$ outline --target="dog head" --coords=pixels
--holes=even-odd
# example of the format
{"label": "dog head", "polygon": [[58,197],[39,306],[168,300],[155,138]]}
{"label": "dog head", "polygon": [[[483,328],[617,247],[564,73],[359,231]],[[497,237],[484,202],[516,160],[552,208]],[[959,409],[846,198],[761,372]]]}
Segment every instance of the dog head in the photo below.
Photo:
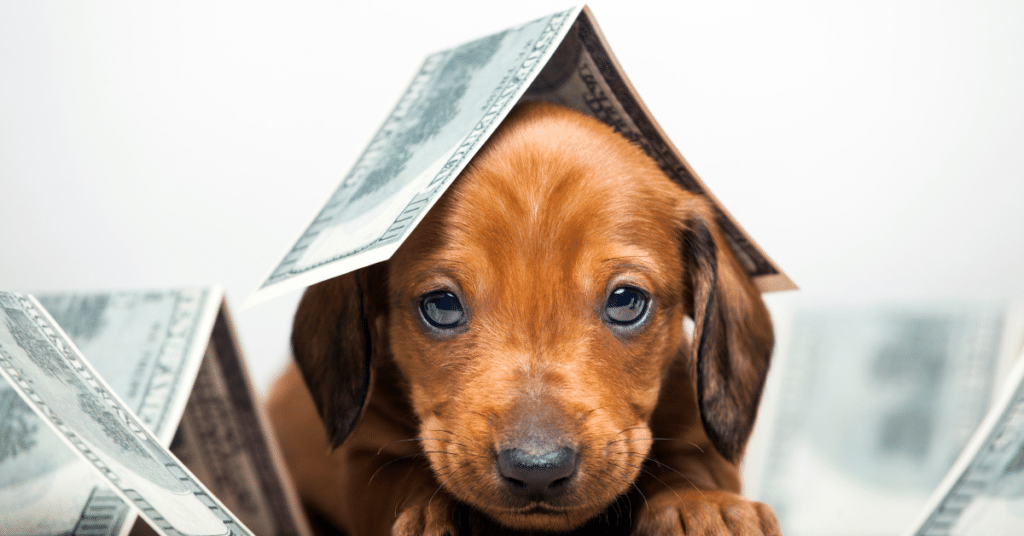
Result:
{"label": "dog head", "polygon": [[[438,482],[453,495],[511,528],[569,530],[597,514],[632,486],[653,443],[649,423],[657,405],[675,396],[661,391],[671,364],[682,359],[692,379],[701,426],[723,458],[737,462],[753,425],[773,342],[771,324],[760,295],[721,236],[710,203],[672,183],[645,154],[601,122],[550,104],[532,103],[518,106],[390,260],[313,286],[304,295],[296,317],[292,348],[333,442],[340,444],[356,424],[367,394],[371,359],[392,359],[406,381],[407,396],[419,423],[420,442]],[[693,344],[688,344],[683,319],[693,319]]]}

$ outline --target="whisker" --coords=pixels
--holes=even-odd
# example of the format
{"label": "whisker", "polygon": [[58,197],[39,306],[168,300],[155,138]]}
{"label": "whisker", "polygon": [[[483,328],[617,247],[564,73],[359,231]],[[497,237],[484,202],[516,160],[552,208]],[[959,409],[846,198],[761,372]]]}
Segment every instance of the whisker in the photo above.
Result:
{"label": "whisker", "polygon": [[427,452],[419,452],[403,456],[391,460],[381,465],[371,476],[369,480],[368,478],[367,484],[370,484],[379,472],[385,468],[393,463],[399,462],[407,459],[412,458],[419,456],[425,456]]}
{"label": "whisker", "polygon": [[683,441],[678,439],[672,438],[654,438],[640,437],[642,438],[622,439],[614,440],[607,443],[609,445],[616,443],[624,443],[640,441],[678,441]]}
{"label": "whisker", "polygon": [[367,482],[368,484],[372,482],[376,475],[385,468],[394,463],[420,456],[425,456],[428,454],[451,454],[450,452],[442,450],[426,450],[398,457],[390,460],[380,466],[373,474]]}
{"label": "whisker", "polygon": [[655,459],[637,454],[631,453],[624,453],[628,456],[638,457],[643,459],[646,461],[651,462],[659,466],[669,470],[675,473],[684,479],[692,486],[699,491],[700,491],[694,483],[685,475],[676,469]]}
{"label": "whisker", "polygon": [[[616,512],[617,520],[619,520],[623,517],[622,508],[626,506],[626,513],[630,520],[633,506],[632,501],[628,493],[623,495],[628,504],[628,505],[623,505],[621,498],[615,501],[615,508]],[[630,483],[635,486],[632,482]]]}
{"label": "whisker", "polygon": [[[479,479],[470,479],[458,481],[450,487],[453,493],[457,491],[460,492],[465,489],[466,494],[470,495],[479,481]],[[473,468],[471,463],[463,463],[455,472],[465,469],[470,469],[471,473]]]}
{"label": "whisker", "polygon": [[439,485],[428,501],[427,507],[429,507],[433,499],[440,490],[450,481],[457,476],[460,471],[464,469],[471,468],[471,466],[467,464],[455,469],[447,479]]}
{"label": "whisker", "polygon": [[458,491],[459,493],[463,493],[467,496],[473,496],[473,492],[476,488],[475,483],[470,480],[468,487],[464,486],[461,482],[453,491]]}
{"label": "whisker", "polygon": [[[655,475],[639,466],[627,463],[627,465],[634,467],[647,474],[656,480],[661,483],[667,488],[672,491],[681,502],[684,500],[679,496],[677,491]],[[701,491],[698,489],[699,493]],[[701,492],[701,493],[703,497],[703,493]],[[689,479],[686,480],[689,481]]]}
{"label": "whisker", "polygon": [[428,437],[419,437],[415,438],[403,439],[393,441],[387,445],[398,443],[431,440],[438,441],[456,445],[461,446],[465,448],[470,448],[469,446],[449,439]]}
{"label": "whisker", "polygon": [[705,454],[704,448],[690,441],[676,438],[634,438],[632,439],[622,439],[610,441],[606,444],[609,446],[616,443],[625,443],[639,441],[649,440],[653,442],[658,441],[678,441],[687,443],[697,449],[700,453]]}
{"label": "whisker", "polygon": [[637,491],[644,500],[647,505],[648,509],[650,509],[650,505],[645,495],[639,487],[635,482],[631,482],[631,484]]}
{"label": "whisker", "polygon": [[[629,504],[629,508],[627,511],[627,516],[630,524],[632,527],[633,520],[632,515],[633,509],[632,498],[627,493],[626,498]],[[630,482],[644,500],[649,507],[646,496],[634,482]]]}

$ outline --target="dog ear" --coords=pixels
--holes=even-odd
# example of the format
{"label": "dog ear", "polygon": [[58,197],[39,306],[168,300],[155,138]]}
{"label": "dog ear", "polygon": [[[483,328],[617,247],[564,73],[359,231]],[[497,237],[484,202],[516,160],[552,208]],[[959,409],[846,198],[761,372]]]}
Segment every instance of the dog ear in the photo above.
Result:
{"label": "dog ear", "polygon": [[377,333],[377,319],[387,314],[386,263],[380,263],[311,286],[304,293],[297,309],[291,338],[292,352],[325,426],[330,443],[334,447],[341,445],[357,423],[369,391],[372,353],[386,345],[383,333]]}
{"label": "dog ear", "polygon": [[697,397],[702,423],[709,438],[719,452],[730,461],[738,461],[753,428],[774,344],[774,337],[770,316],[758,290],[723,239],[712,218],[695,218],[684,228],[682,241],[683,257],[687,262],[689,280],[684,282],[693,301],[688,306],[694,322],[694,360]]}

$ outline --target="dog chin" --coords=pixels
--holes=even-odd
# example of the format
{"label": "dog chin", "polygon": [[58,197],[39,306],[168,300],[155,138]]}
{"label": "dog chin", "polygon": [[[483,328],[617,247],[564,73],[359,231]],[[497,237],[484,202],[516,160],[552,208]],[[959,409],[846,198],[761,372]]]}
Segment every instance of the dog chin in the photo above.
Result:
{"label": "dog chin", "polygon": [[547,508],[542,505],[538,505],[514,511],[483,509],[485,513],[496,522],[512,530],[525,531],[568,532],[581,526],[604,510],[604,507],[561,509]]}

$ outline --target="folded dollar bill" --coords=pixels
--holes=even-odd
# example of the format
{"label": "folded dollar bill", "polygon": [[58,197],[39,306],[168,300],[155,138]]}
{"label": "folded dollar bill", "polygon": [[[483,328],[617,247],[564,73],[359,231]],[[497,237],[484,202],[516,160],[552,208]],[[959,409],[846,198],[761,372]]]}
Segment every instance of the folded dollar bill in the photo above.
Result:
{"label": "folded dollar bill", "polygon": [[1013,369],[1007,376],[1000,396],[954,465],[930,498],[908,536],[1013,536],[1024,534],[1024,355],[1020,355]]}
{"label": "folded dollar bill", "polygon": [[795,285],[761,250],[722,207],[681,156],[647,110],[612,53],[588,7],[576,7],[427,57],[397,104],[340,185],[244,306],[252,305],[271,298],[389,258],[520,99],[542,100],[565,105],[602,120],[645,150],[671,179],[685,189],[706,194],[717,207],[719,222],[737,255],[763,291],[793,289]]}
{"label": "folded dollar bill", "polygon": [[14,293],[0,293],[0,500],[0,534],[35,535],[127,535],[140,512],[158,532],[166,534],[248,534],[246,525],[258,534],[303,535],[310,533],[256,403],[220,289],[184,289],[163,291],[41,295],[38,299]]}
{"label": "folded dollar bill", "polygon": [[992,406],[996,390],[1019,354],[1024,322],[1018,309],[980,303],[881,305],[850,307],[803,307],[792,313],[775,311],[779,341],[756,432],[748,449],[745,471],[747,493],[772,505],[787,536],[899,536],[914,520]]}

